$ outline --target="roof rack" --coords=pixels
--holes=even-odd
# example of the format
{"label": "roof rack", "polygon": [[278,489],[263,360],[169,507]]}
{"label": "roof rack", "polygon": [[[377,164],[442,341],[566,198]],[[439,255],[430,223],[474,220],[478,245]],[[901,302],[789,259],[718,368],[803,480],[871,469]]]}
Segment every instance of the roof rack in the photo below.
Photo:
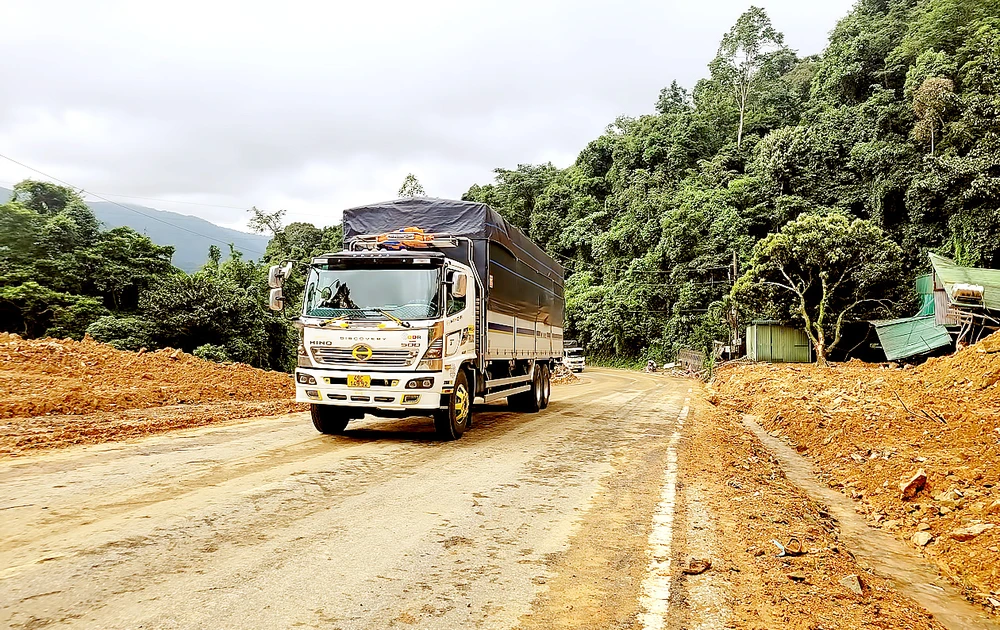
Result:
{"label": "roof rack", "polygon": [[458,246],[458,238],[444,234],[425,233],[422,229],[411,227],[386,233],[358,235],[351,240],[351,247],[358,249],[376,250],[380,249],[389,250],[439,248],[452,248]]}

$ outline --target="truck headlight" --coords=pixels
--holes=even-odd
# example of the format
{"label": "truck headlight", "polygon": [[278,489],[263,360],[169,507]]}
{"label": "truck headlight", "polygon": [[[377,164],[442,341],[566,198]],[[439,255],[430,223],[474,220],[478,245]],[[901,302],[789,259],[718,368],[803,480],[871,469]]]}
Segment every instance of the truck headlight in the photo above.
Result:
{"label": "truck headlight", "polygon": [[305,385],[316,385],[317,383],[316,379],[311,375],[304,373],[299,372],[296,377],[298,383]]}
{"label": "truck headlight", "polygon": [[429,389],[433,386],[434,382],[434,378],[418,378],[409,380],[407,383],[406,386],[407,389]]}
{"label": "truck headlight", "polygon": [[442,370],[442,359],[444,342],[443,335],[444,324],[439,321],[432,326],[429,333],[429,345],[418,365],[418,369],[423,369],[437,371]]}

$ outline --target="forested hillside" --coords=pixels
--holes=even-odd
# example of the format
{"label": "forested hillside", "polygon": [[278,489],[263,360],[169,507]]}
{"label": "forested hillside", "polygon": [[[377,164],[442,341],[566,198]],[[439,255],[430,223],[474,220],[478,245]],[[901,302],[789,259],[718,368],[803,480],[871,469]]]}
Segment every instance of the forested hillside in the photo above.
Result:
{"label": "forested hillside", "polygon": [[[727,340],[734,305],[743,318],[765,315],[802,323],[795,295],[781,290],[748,292],[748,285],[764,286],[775,249],[760,242],[806,212],[813,218],[788,228],[793,252],[810,249],[810,240],[833,247],[842,237],[856,240],[830,258],[831,273],[854,252],[870,253],[871,242],[890,253],[870,263],[879,278],[848,277],[838,291],[853,281],[851,298],[841,310],[861,299],[883,299],[846,310],[846,319],[912,313],[906,289],[926,264],[926,250],[943,252],[969,265],[1000,267],[1000,3],[995,0],[861,0],[833,31],[823,55],[803,58],[788,48],[763,11],[752,7],[723,39],[706,77],[689,91],[675,82],[661,92],[652,114],[617,119],[564,170],[545,163],[497,170],[495,183],[471,186],[464,198],[490,203],[568,266],[569,327],[594,355],[669,358],[683,345],[707,349],[712,339]],[[731,304],[733,258],[752,272]],[[818,278],[805,297],[818,305]]]}
{"label": "forested hillside", "polygon": [[51,184],[27,180],[16,185],[14,200],[0,206],[0,330],[31,337],[41,336],[82,338],[85,333],[121,349],[136,350],[170,346],[184,349],[206,358],[238,361],[261,367],[288,369],[294,359],[294,332],[286,319],[266,309],[266,267],[243,259],[239,251],[230,251],[226,257],[217,246],[206,248],[206,265],[190,275],[172,265],[173,248],[155,245],[150,238],[127,227],[103,229],[94,213],[73,190]]}
{"label": "forested hillside", "polygon": [[[198,270],[208,259],[207,254],[210,246],[231,243],[248,258],[259,259],[267,244],[267,238],[258,234],[252,234],[220,226],[198,217],[160,210],[141,205],[126,203],[119,204],[103,201],[85,202],[104,228],[128,227],[148,236],[157,245],[174,247],[172,262],[178,268],[190,273]],[[0,203],[5,203],[13,197],[13,191],[0,187]]]}

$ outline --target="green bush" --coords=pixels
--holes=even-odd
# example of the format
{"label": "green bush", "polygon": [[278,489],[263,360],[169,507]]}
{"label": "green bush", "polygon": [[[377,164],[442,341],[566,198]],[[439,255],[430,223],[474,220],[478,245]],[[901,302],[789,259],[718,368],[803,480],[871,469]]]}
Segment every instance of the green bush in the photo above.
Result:
{"label": "green bush", "polygon": [[227,353],[226,348],[220,345],[210,344],[204,344],[193,349],[193,355],[199,358],[220,363],[230,362],[231,360]]}
{"label": "green bush", "polygon": [[143,317],[137,316],[113,316],[109,315],[98,318],[86,328],[86,333],[97,341],[109,344],[118,349],[136,351],[144,347],[151,349],[156,346],[154,342],[158,326],[153,322]]}
{"label": "green bush", "polygon": [[92,323],[109,313],[99,300],[93,298],[81,296],[72,296],[70,302],[55,309],[50,325],[45,331],[44,335],[48,337],[82,339],[86,331]]}

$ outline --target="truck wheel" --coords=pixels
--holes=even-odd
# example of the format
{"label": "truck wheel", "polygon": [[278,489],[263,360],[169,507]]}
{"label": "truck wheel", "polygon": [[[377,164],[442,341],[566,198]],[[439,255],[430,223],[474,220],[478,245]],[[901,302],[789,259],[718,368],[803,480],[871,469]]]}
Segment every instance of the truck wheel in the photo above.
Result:
{"label": "truck wheel", "polygon": [[534,370],[534,375],[531,384],[531,389],[525,392],[508,397],[508,405],[520,411],[531,413],[536,413],[541,409],[542,397],[542,380],[541,376],[542,368],[539,367]]}
{"label": "truck wheel", "polygon": [[542,400],[541,409],[547,408],[549,404],[551,393],[551,372],[548,365],[542,366]]}
{"label": "truck wheel", "polygon": [[459,371],[456,377],[453,393],[448,397],[448,406],[436,412],[434,416],[435,427],[438,437],[443,440],[448,441],[459,439],[471,423],[473,396],[469,388],[467,374],[463,371]]}
{"label": "truck wheel", "polygon": [[324,434],[341,434],[345,429],[351,418],[345,411],[335,406],[311,404],[311,417],[315,428],[320,432]]}

